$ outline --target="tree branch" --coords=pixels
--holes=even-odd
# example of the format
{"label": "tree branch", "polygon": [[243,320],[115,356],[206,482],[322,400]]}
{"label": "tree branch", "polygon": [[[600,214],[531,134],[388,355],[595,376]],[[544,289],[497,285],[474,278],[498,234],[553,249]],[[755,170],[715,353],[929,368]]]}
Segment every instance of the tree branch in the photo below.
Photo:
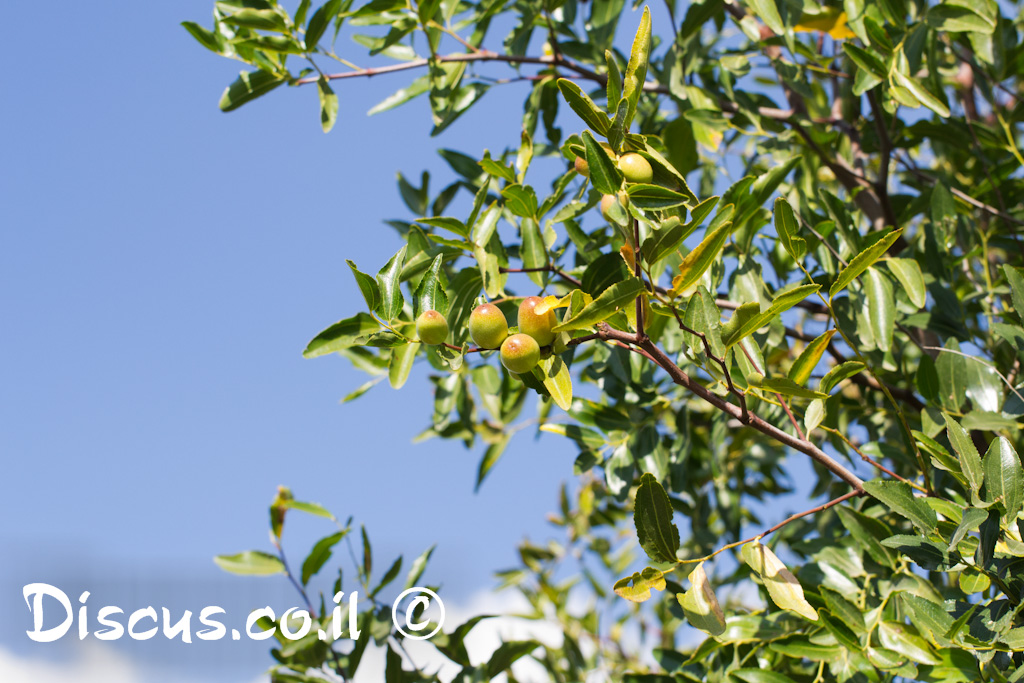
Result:
{"label": "tree branch", "polygon": [[744,413],[740,408],[714,394],[698,382],[694,381],[682,370],[655,344],[648,338],[638,343],[633,334],[615,330],[602,323],[597,331],[600,339],[618,341],[624,344],[637,344],[653,361],[667,372],[675,383],[685,388],[706,402],[747,425],[781,443],[805,454],[829,470],[839,478],[853,487],[858,492],[863,490],[863,481],[810,442],[800,439],[781,430],[748,411]]}

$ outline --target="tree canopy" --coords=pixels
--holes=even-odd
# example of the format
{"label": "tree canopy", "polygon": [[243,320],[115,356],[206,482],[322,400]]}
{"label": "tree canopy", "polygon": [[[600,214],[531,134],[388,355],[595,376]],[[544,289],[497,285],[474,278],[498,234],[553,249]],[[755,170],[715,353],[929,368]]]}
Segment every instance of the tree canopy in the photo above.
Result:
{"label": "tree canopy", "polygon": [[[230,112],[282,86],[316,88],[323,131],[335,128],[344,79],[389,75],[399,86],[372,114],[426,97],[435,134],[451,126],[493,87],[521,88],[525,95],[520,128],[494,132],[496,152],[441,150],[452,174],[439,190],[398,177],[409,220],[387,222],[404,244],[386,264],[339,266],[339,277],[354,277],[363,296],[307,344],[305,357],[340,355],[371,376],[347,401],[386,381],[399,390],[413,371],[428,374],[434,390],[422,435],[481,447],[479,486],[520,431],[538,429],[574,444],[577,481],[559,492],[555,539],[519,546],[521,566],[499,572],[502,587],[520,591],[535,617],[557,621],[565,637],[560,643],[506,642],[485,662],[471,662],[463,640],[480,619],[446,629],[429,642],[460,669],[456,681],[490,681],[525,656],[543,667],[552,681],[767,683],[837,681],[1024,681],[1024,471],[1020,460],[1024,345],[1024,163],[1019,144],[1023,51],[1019,3],[988,0],[707,0],[639,9],[618,0],[396,0],[300,2],[292,10],[269,0],[215,2],[213,27],[183,24],[206,49],[247,64],[219,101]],[[327,671],[352,677],[370,640],[388,648],[387,681],[435,680],[434,671],[415,669],[379,595],[401,573],[401,558],[375,581],[366,529],[356,583],[367,596],[355,644],[282,640],[274,651],[276,681],[314,681]],[[281,490],[270,509],[275,552],[220,557],[221,566],[239,573],[288,574],[302,593],[352,527],[351,519],[315,546],[296,575],[287,567],[281,541],[286,510],[334,516]],[[788,517],[778,513],[807,462],[814,480],[804,511]],[[418,582],[430,550],[413,563],[406,586]],[[551,177],[532,162],[554,158],[563,170]]]}

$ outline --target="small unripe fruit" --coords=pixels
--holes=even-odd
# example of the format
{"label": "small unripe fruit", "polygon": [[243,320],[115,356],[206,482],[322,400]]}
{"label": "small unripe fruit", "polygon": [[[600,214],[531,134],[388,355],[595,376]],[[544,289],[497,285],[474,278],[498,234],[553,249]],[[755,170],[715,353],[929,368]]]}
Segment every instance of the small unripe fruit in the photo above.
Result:
{"label": "small unripe fruit", "polygon": [[445,317],[436,310],[429,310],[422,313],[418,318],[416,324],[416,329],[420,342],[429,345],[438,345],[444,343],[448,336],[449,328]]}
{"label": "small unripe fruit", "polygon": [[819,182],[826,183],[834,182],[836,180],[836,176],[833,170],[827,166],[820,166],[816,172],[816,177]]}
{"label": "small unripe fruit", "polygon": [[653,179],[653,170],[647,159],[636,153],[628,153],[620,157],[618,162],[619,168],[627,182],[636,183],[651,183]]}
{"label": "small unripe fruit", "polygon": [[505,316],[497,306],[488,303],[478,306],[470,315],[468,326],[471,338],[478,347],[485,349],[494,349],[499,348],[508,335],[508,325]]}
{"label": "small unripe fruit", "polygon": [[540,348],[536,340],[529,335],[520,333],[508,337],[501,345],[501,361],[505,368],[511,372],[518,374],[529,372],[536,366],[540,359]]}
{"label": "small unripe fruit", "polygon": [[589,177],[589,165],[584,157],[576,157],[574,164],[575,170],[581,175],[585,177]]}
{"label": "small unripe fruit", "polygon": [[548,346],[554,341],[555,335],[551,329],[558,323],[553,308],[542,314],[535,313],[536,308],[544,299],[534,296],[525,298],[520,305],[518,313],[518,321],[519,331],[532,337],[541,346]]}
{"label": "small unripe fruit", "polygon": [[603,216],[609,220],[613,220],[609,214],[611,209],[617,201],[615,195],[604,194],[600,202],[600,209]]}

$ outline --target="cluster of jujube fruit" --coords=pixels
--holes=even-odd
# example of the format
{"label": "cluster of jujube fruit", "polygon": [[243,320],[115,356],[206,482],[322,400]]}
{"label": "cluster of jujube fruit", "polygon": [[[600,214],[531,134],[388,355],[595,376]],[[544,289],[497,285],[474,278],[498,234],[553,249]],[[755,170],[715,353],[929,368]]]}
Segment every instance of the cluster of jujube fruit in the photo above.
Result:
{"label": "cluster of jujube fruit", "polygon": [[[509,335],[509,325],[503,312],[495,304],[485,303],[477,306],[469,316],[468,327],[470,337],[480,350],[500,349],[500,358],[504,367],[512,373],[521,374],[530,372],[541,359],[541,347],[549,347],[557,340],[553,329],[557,323],[555,312],[552,308],[542,313],[537,313],[536,308],[544,300],[540,297],[533,296],[523,299],[518,311],[518,333]],[[444,344],[449,332],[447,321],[437,310],[430,310],[421,314],[417,320],[416,326],[419,339],[423,344],[434,345]]]}

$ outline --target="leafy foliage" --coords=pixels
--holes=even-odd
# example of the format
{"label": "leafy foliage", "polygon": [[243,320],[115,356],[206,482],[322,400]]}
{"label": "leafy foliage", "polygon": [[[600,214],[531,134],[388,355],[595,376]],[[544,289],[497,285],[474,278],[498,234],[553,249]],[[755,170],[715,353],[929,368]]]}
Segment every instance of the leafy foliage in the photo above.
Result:
{"label": "leafy foliage", "polygon": [[[399,191],[412,219],[390,221],[404,245],[373,277],[348,262],[367,307],[324,329],[304,350],[307,358],[339,354],[374,378],[347,398],[363,395],[386,375],[395,389],[426,364],[434,387],[433,410],[422,435],[484,445],[478,487],[529,420],[578,448],[576,485],[561,490],[558,540],[520,545],[521,566],[498,573],[503,586],[519,589],[535,618],[556,619],[565,637],[560,646],[505,642],[486,663],[471,664],[463,641],[476,619],[430,641],[471,680],[488,680],[530,656],[559,681],[582,680],[595,671],[629,682],[1024,681],[1024,470],[1020,460],[1024,345],[1024,178],[1019,144],[1022,18],[996,2],[706,0],[636,17],[618,0],[422,2],[332,0],[315,9],[305,0],[291,13],[272,0],[216,2],[213,29],[184,24],[203,47],[252,67],[226,89],[220,107],[230,111],[285,85],[318,89],[321,125],[329,131],[338,116],[336,88],[345,79],[408,71],[420,74],[370,111],[381,112],[426,94],[435,134],[455,123],[496,83],[482,67],[511,69],[530,85],[520,129],[500,155],[441,151],[455,178],[436,194],[399,176]],[[492,302],[512,321],[521,298],[539,294],[558,320],[532,371],[504,372],[492,351],[469,346],[466,322],[478,303]],[[279,680],[317,680],[316,668],[353,675],[368,640],[343,655],[319,642],[275,650]],[[288,572],[282,555],[251,552],[217,559],[230,572],[264,574]],[[796,459],[809,458],[816,478],[802,512],[784,518]],[[426,309],[442,313],[451,329],[450,344],[421,344],[413,320]],[[302,587],[327,565],[348,524],[315,545],[301,568]],[[390,64],[356,69],[335,45],[341,34]],[[357,573],[368,595],[398,577],[399,562],[372,588],[370,543],[364,531],[364,560]],[[279,545],[285,510],[323,511],[278,495],[271,512],[272,539]],[[391,649],[387,681],[432,679]],[[617,164],[629,152],[651,165],[651,182],[630,183]],[[380,645],[394,637],[372,607],[359,617]],[[512,25],[500,52],[483,46],[499,17]],[[541,156],[559,159],[566,171],[546,178],[530,164]],[[620,23],[638,26],[628,55],[616,49]],[[409,586],[421,575],[430,550],[413,565]],[[337,60],[349,70],[327,74],[326,60]]]}

